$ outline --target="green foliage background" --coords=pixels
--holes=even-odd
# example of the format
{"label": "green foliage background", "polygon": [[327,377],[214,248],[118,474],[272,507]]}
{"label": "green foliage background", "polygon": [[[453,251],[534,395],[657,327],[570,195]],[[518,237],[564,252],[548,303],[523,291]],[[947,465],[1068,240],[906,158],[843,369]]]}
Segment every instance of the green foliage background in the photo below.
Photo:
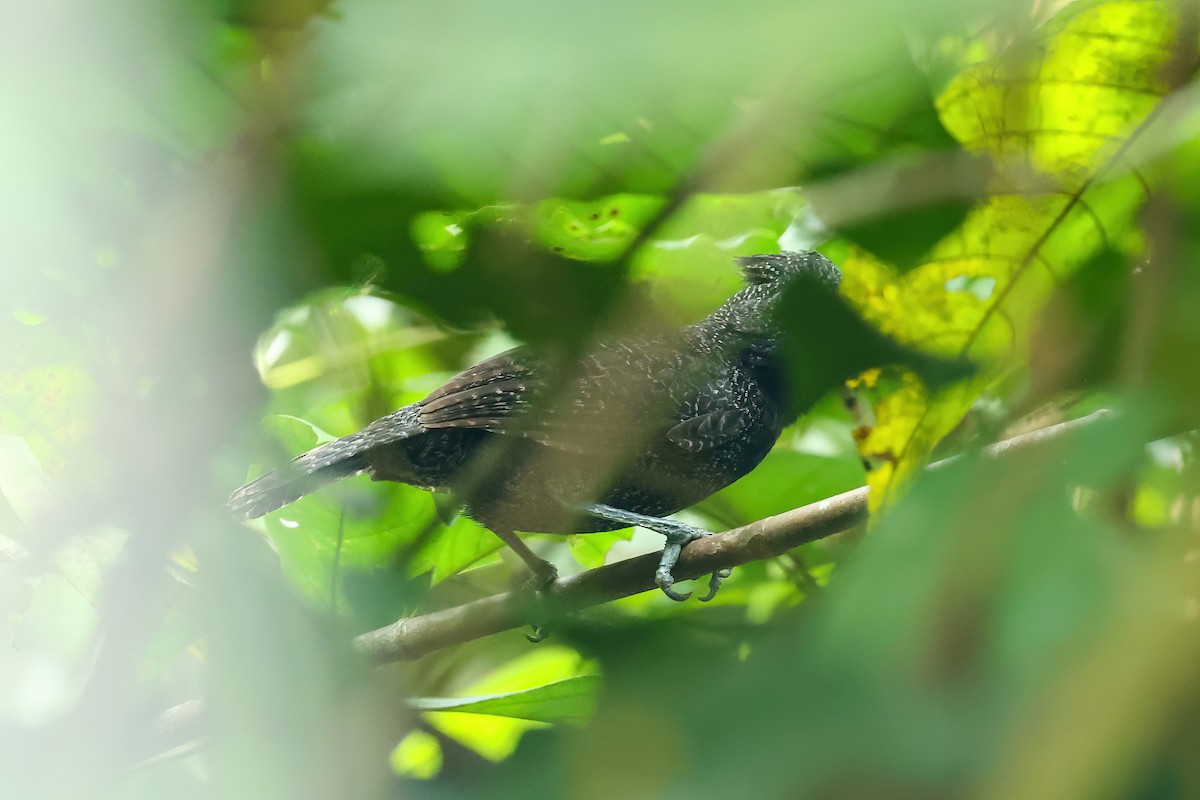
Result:
{"label": "green foliage background", "polygon": [[[1196,408],[1200,406],[1200,97],[1195,80],[1200,10],[1191,0],[608,3],[234,0],[179,4],[71,1],[6,8],[0,32],[0,147],[6,172],[0,191],[0,766],[5,797],[897,797],[1070,798],[1199,796]],[[753,473],[682,516],[713,531],[734,527],[870,483],[871,526],[738,568],[713,604],[672,604],[656,592],[624,599],[565,620],[537,647],[510,631],[385,668],[365,665],[349,645],[355,633],[508,589],[523,569],[492,534],[412,488],[350,479],[249,525],[228,520],[223,498],[248,476],[419,398],[467,364],[519,342],[585,347],[591,337],[698,319],[738,286],[735,255],[817,248],[843,267],[849,315],[794,304],[789,322],[806,343],[791,359],[818,402]],[[641,530],[529,540],[567,574],[661,547],[657,536]],[[988,460],[982,444],[1104,407],[1116,413],[1045,450]],[[855,381],[867,417],[844,411],[836,384],[869,365]],[[932,473],[922,466],[951,453],[963,458]]]}

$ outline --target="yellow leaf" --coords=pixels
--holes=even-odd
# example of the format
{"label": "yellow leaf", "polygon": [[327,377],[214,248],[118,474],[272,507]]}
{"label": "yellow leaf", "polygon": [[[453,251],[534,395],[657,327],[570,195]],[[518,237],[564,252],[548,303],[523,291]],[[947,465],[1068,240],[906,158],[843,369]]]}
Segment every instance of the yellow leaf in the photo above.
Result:
{"label": "yellow leaf", "polygon": [[420,779],[428,779],[436,776],[442,768],[443,758],[440,744],[435,736],[420,729],[412,731],[401,740],[391,753],[390,762],[393,769],[398,775]]}
{"label": "yellow leaf", "polygon": [[1172,3],[1141,0],[1074,3],[1051,20],[1027,42],[961,73],[936,101],[944,126],[966,149],[990,156],[997,165],[989,196],[970,213],[959,229],[936,245],[925,263],[903,276],[865,253],[853,252],[842,262],[846,275],[842,290],[864,315],[897,340],[942,356],[974,359],[983,368],[978,376],[932,397],[911,377],[875,407],[876,427],[861,440],[862,454],[881,466],[871,477],[873,509],[895,497],[894,487],[917,470],[941,438],[955,426],[990,382],[1024,360],[1031,320],[1054,287],[1101,247],[1129,231],[1145,191],[1122,156],[1150,121],[1169,88],[1164,78],[1178,27]]}

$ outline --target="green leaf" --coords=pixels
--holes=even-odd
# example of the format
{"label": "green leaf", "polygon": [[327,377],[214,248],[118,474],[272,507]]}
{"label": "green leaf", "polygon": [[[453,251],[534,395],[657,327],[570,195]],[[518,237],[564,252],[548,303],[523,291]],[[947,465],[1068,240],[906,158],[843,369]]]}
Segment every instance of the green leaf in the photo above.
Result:
{"label": "green leaf", "polygon": [[842,234],[883,260],[894,265],[902,272],[915,267],[921,258],[937,243],[960,226],[968,215],[973,204],[965,199],[951,199],[919,204],[908,204],[871,218],[862,220],[839,228]]}
{"label": "green leaf", "polygon": [[431,568],[433,584],[441,582],[502,548],[503,542],[494,533],[468,517],[460,516],[443,531],[430,539],[428,543],[414,554],[412,564],[419,572]]}
{"label": "green leaf", "polygon": [[400,741],[391,753],[390,762],[393,770],[400,776],[421,779],[431,779],[441,772],[443,764],[442,749],[437,738],[428,732],[418,729],[410,732]]}
{"label": "green leaf", "polygon": [[604,564],[609,551],[618,541],[628,541],[632,539],[633,533],[632,527],[615,531],[569,535],[568,540],[571,554],[580,565],[588,569],[596,568]]}
{"label": "green leaf", "polygon": [[874,368],[901,366],[920,377],[925,386],[935,390],[970,375],[974,370],[968,362],[937,358],[896,342],[865,321],[833,290],[814,279],[803,276],[790,285],[780,303],[778,314],[780,322],[788,332],[783,349],[791,374],[794,401],[800,411],[807,411],[828,391],[841,385],[854,376]]}
{"label": "green leaf", "polygon": [[587,721],[594,712],[601,683],[599,676],[580,676],[526,690],[463,698],[413,698],[408,701],[413,708],[423,711],[448,711],[506,717],[546,723],[568,723],[581,724]]}
{"label": "green leaf", "polygon": [[299,455],[321,444],[332,441],[335,437],[308,421],[296,416],[285,414],[274,414],[263,419],[263,426],[272,432],[290,453]]}
{"label": "green leaf", "polygon": [[[347,571],[388,569],[398,566],[410,576],[429,568],[428,564],[416,559],[397,564],[397,559],[433,522],[433,507],[426,492],[411,487],[393,484],[379,485],[361,477],[348,479],[307,496],[263,518],[265,531],[279,557],[285,572],[312,600],[325,607],[340,607],[342,595],[341,581]],[[396,581],[397,592],[403,589],[402,581]]]}
{"label": "green leaf", "polygon": [[[552,645],[513,659],[463,689],[467,697],[417,699],[415,703],[428,702],[446,710],[425,710],[425,718],[429,725],[485,757],[494,760],[506,758],[515,748],[521,737],[526,731],[558,721],[568,722],[581,721],[593,706],[598,686],[570,682],[591,670],[577,653],[565,647]],[[449,707],[477,702],[491,704],[491,711],[468,708]],[[569,684],[565,687],[553,688],[562,683]]]}
{"label": "green leaf", "polygon": [[699,509],[706,513],[711,512],[726,527],[745,524],[793,509],[861,486],[865,480],[861,460],[847,424],[837,431],[839,451],[832,454],[810,452],[803,436],[796,436],[794,441],[782,442],[749,474],[700,505]]}
{"label": "green leaf", "polygon": [[582,202],[555,198],[538,203],[536,207],[536,240],[544,247],[572,258],[601,261],[614,260],[621,255],[643,227],[656,215],[666,202],[663,197],[644,195],[614,195],[591,202]]}

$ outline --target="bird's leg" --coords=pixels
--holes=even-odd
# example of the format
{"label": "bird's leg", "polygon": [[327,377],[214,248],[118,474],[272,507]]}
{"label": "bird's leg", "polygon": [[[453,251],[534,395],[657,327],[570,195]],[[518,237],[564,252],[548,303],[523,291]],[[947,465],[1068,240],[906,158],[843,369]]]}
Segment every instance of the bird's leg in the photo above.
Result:
{"label": "bird's leg", "polygon": [[[601,504],[585,504],[579,509],[597,518],[630,525],[638,525],[666,536],[666,544],[655,575],[655,583],[671,600],[682,601],[691,597],[691,592],[680,594],[673,589],[674,578],[671,572],[678,561],[683,547],[690,542],[713,534],[674,520],[641,514]],[[704,603],[714,598],[719,589],[722,580],[731,574],[731,570],[726,568],[714,572],[711,577],[707,594],[699,599]]]}
{"label": "bird's leg", "polygon": [[537,556],[513,531],[505,529],[493,529],[497,536],[524,561],[533,574],[533,583],[536,589],[540,591],[550,585],[558,576],[557,568],[550,562]]}
{"label": "bird's leg", "polygon": [[[533,574],[531,584],[536,596],[548,587],[558,576],[557,568],[550,562],[537,556],[513,531],[505,529],[493,529],[497,536],[503,540],[526,564]],[[525,633],[526,638],[533,643],[538,643],[546,639],[549,635],[549,630],[545,624],[531,621],[532,633]]]}

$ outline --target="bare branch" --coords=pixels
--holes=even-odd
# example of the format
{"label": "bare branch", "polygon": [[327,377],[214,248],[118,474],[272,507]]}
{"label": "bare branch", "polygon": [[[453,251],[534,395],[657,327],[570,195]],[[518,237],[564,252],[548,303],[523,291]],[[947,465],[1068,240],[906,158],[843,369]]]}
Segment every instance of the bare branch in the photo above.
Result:
{"label": "bare branch", "polygon": [[[536,602],[529,592],[512,591],[416,617],[406,618],[356,637],[354,647],[377,663],[416,659],[429,652],[525,625],[534,620],[543,621],[655,588],[653,578],[660,554],[653,553],[600,567],[553,582]],[[679,580],[701,577],[720,569],[778,556],[801,545],[841,533],[865,520],[867,512],[867,488],[860,488],[691,543],[685,549],[674,573]],[[1102,410],[1089,416],[1017,436],[987,448],[988,454],[998,456],[1033,449],[1098,421],[1110,413]],[[930,466],[934,470],[954,460],[949,459]]]}

